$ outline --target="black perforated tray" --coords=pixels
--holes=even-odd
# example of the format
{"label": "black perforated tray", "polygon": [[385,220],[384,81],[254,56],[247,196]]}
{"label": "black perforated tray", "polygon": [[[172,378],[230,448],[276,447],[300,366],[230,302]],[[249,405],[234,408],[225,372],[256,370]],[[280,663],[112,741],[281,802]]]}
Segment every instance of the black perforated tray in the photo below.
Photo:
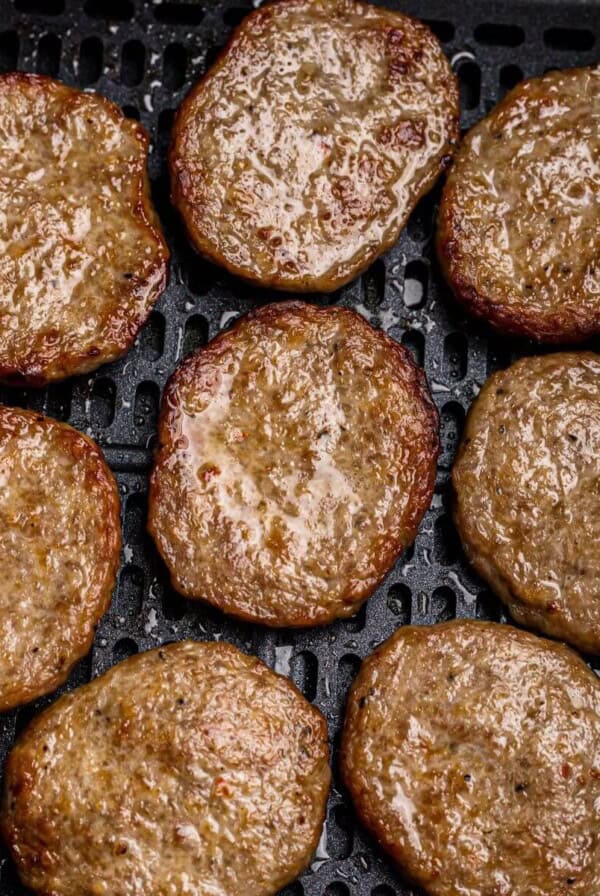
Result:
{"label": "black perforated tray", "polygon": [[[216,611],[184,600],[170,588],[165,571],[145,532],[146,486],[161,390],[180,358],[227,326],[240,313],[277,296],[247,287],[193,255],[170,203],[165,155],[173,113],[192,83],[204,72],[236,23],[252,8],[252,1],[159,2],[127,0],[0,0],[0,72],[16,68],[57,76],[68,83],[104,93],[142,121],[152,136],[150,170],[154,198],[173,253],[170,285],[128,356],[88,377],[78,378],[42,391],[0,389],[0,402],[42,410],[89,433],[100,442],[118,479],[122,497],[125,547],[119,582],[110,612],[100,624],[92,651],[71,676],[67,689],[81,684],[132,653],[185,637],[229,640],[287,674],[326,714],[333,746],[334,774],[326,831],[311,870],[285,891],[286,896],[388,896],[411,893],[357,823],[337,776],[336,751],[347,688],[363,657],[402,624],[435,622],[456,616],[504,620],[501,604],[467,568],[448,516],[448,475],[466,411],[489,373],[534,347],[499,339],[463,316],[440,281],[432,250],[432,232],[439,190],[422,200],[396,246],[360,279],[331,297],[313,296],[314,302],[334,302],[354,307],[410,348],[425,367],[441,417],[442,450],[434,499],[415,543],[356,617],[316,631],[275,632],[231,622]],[[516,81],[552,68],[588,64],[598,60],[600,6],[574,3],[457,2],[453,0],[387,0],[387,5],[424,18],[438,35],[460,78],[463,129],[472,126]],[[0,717],[0,761],[28,720],[54,696]],[[23,896],[12,865],[0,851],[0,896]]]}

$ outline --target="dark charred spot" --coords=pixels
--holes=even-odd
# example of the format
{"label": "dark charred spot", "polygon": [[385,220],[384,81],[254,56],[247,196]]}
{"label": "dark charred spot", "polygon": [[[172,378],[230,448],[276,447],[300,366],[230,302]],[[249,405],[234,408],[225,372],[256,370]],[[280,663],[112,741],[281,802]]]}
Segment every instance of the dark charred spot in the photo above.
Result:
{"label": "dark charred spot", "polygon": [[367,698],[366,696],[362,696],[358,701],[358,705],[359,709],[363,709],[366,703]]}
{"label": "dark charred spot", "polygon": [[525,791],[527,787],[528,786],[524,783],[518,782],[515,786],[515,792],[520,793]]}
{"label": "dark charred spot", "polygon": [[133,278],[133,273],[129,272],[125,272],[123,275],[125,279],[130,280]]}
{"label": "dark charred spot", "polygon": [[91,357],[96,357],[100,354],[100,350],[97,346],[92,346],[87,352],[87,355]]}
{"label": "dark charred spot", "polygon": [[472,780],[472,776],[468,773],[463,776],[465,781],[465,782],[469,782]]}
{"label": "dark charred spot", "polygon": [[568,877],[566,880],[566,884],[570,886],[574,884],[576,882],[576,878],[572,877]]}

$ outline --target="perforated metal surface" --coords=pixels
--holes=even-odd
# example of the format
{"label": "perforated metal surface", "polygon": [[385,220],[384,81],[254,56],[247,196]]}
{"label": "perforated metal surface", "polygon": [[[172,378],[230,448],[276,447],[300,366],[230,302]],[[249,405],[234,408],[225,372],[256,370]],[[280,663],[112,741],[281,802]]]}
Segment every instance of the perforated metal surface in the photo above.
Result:
{"label": "perforated metal surface", "polygon": [[[92,651],[73,674],[66,688],[77,686],[134,652],[186,637],[229,640],[287,674],[326,713],[334,750],[334,786],[330,800],[326,833],[311,870],[285,891],[288,896],[388,896],[411,893],[354,820],[351,807],[337,780],[336,752],[346,692],[362,658],[403,623],[429,623],[458,616],[503,620],[502,607],[465,564],[448,516],[448,475],[466,411],[488,374],[533,347],[501,340],[464,317],[441,283],[432,252],[432,232],[439,190],[421,202],[395,248],[359,280],[331,297],[313,296],[314,301],[351,305],[410,348],[425,367],[441,417],[442,450],[434,499],[415,543],[356,617],[317,631],[273,632],[231,622],[217,612],[179,597],[169,586],[166,573],[145,533],[146,485],[161,389],[179,360],[231,322],[238,314],[278,296],[247,287],[194,256],[170,203],[165,156],[174,110],[223,44],[232,28],[252,7],[250,0],[151,3],[134,0],[0,0],[0,70],[38,71],[105,94],[143,122],[153,139],[150,167],[154,198],[173,253],[170,285],[128,357],[95,373],[41,391],[0,389],[0,402],[42,410],[91,434],[100,442],[118,479],[122,495],[125,544],[119,582],[111,610],[100,625]],[[385,4],[425,18],[437,33],[461,79],[462,128],[471,127],[517,80],[552,68],[594,63],[599,55],[600,15],[597,4],[480,2],[463,4],[447,0],[389,0]],[[0,759],[4,758],[17,732],[53,697],[0,717]],[[10,863],[0,852],[0,896],[23,896]]]}

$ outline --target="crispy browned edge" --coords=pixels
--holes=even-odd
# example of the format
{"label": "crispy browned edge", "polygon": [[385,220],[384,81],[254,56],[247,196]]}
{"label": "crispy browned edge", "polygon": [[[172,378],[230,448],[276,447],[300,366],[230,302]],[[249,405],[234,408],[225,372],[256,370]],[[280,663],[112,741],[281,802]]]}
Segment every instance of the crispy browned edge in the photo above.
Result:
{"label": "crispy browned edge", "polygon": [[[249,321],[270,322],[290,318],[318,320],[333,316],[346,318],[350,328],[382,343],[394,357],[398,368],[409,381],[415,401],[419,403],[427,416],[428,440],[421,449],[428,461],[429,475],[420,481],[406,524],[413,541],[423,516],[430,504],[435,485],[436,463],[439,452],[439,414],[430,394],[424,371],[417,365],[409,351],[382,331],[374,328],[358,313],[350,309],[338,306],[321,307],[303,302],[291,300],[262,306],[240,317],[230,329],[220,333],[206,346],[200,348],[185,359],[171,376],[164,390],[158,426],[158,445],[149,484],[148,515],[147,528],[169,570],[173,587],[188,598],[202,600],[202,596],[184,591],[178,583],[176,573],[171,567],[161,547],[160,534],[155,522],[154,509],[161,501],[160,472],[167,464],[177,436],[176,418],[180,401],[180,385],[185,386],[195,378],[197,369],[201,366],[214,363],[236,339],[238,331]],[[310,627],[329,623],[335,619],[354,615],[362,604],[374,592],[406,545],[397,541],[388,541],[386,553],[381,558],[378,580],[344,611],[323,612],[318,618],[283,614],[268,620],[231,607],[227,601],[207,601],[235,618],[272,627]]]}
{"label": "crispy browned edge", "polygon": [[394,838],[394,832],[386,828],[378,814],[377,806],[372,804],[369,790],[359,784],[355,778],[355,769],[352,757],[352,744],[357,730],[361,700],[367,696],[366,688],[371,670],[388,651],[394,648],[396,642],[406,637],[417,638],[425,636],[433,629],[443,637],[445,632],[454,628],[475,628],[492,633],[502,632],[516,640],[527,641],[541,649],[561,655],[574,666],[585,672],[591,682],[598,688],[599,683],[595,674],[580,656],[568,646],[539,636],[511,625],[472,619],[454,619],[446,622],[423,626],[407,625],[399,628],[371,654],[366,657],[349,691],[342,733],[339,762],[342,780],[352,799],[359,819],[381,848],[391,856],[407,883],[421,887],[433,896],[439,893],[434,881],[416,868],[408,869],[405,853]]}
{"label": "crispy browned edge", "polygon": [[[452,517],[466,556],[470,564],[504,604],[517,623],[548,637],[564,641],[587,653],[597,654],[600,648],[600,642],[591,635],[587,637],[583,631],[579,637],[570,632],[567,638],[564,628],[561,633],[553,623],[553,617],[547,610],[544,603],[535,603],[525,594],[515,594],[510,580],[504,576],[494,562],[493,546],[487,546],[479,539],[475,544],[474,529],[469,514],[463,511],[461,503],[462,490],[457,480],[458,468],[468,444],[477,430],[476,418],[481,407],[495,388],[498,379],[508,372],[528,365],[530,361],[537,360],[541,357],[561,357],[579,361],[587,359],[600,362],[600,355],[590,351],[564,351],[542,356],[527,356],[519,359],[507,368],[496,372],[487,379],[477,397],[469,409],[461,439],[451,471],[451,503]],[[490,567],[494,568],[494,575],[490,576]]]}
{"label": "crispy browned edge", "polygon": [[323,751],[324,768],[329,775],[321,808],[320,819],[311,840],[307,845],[306,862],[291,871],[289,877],[281,883],[282,888],[296,879],[308,865],[317,847],[326,815],[327,798],[331,782],[330,755],[327,722],[322,712],[308,701],[297,687],[289,678],[274,671],[257,657],[240,651],[233,645],[226,642],[199,642],[186,639],[129,657],[111,668],[94,680],[61,697],[54,703],[35,717],[19,735],[6,761],[0,811],[0,834],[11,853],[24,884],[32,886],[28,880],[27,865],[22,862],[17,851],[19,846],[19,831],[14,823],[10,806],[10,791],[14,792],[23,800],[32,789],[31,763],[25,758],[21,759],[20,752],[25,750],[29,741],[35,742],[64,706],[72,703],[80,692],[90,687],[96,687],[115,670],[125,666],[136,666],[151,654],[160,655],[165,652],[174,652],[184,644],[201,644],[216,654],[228,655],[240,653],[252,660],[261,673],[273,675],[302,700],[305,710],[314,719],[316,740],[320,743]]}
{"label": "crispy browned edge", "polygon": [[[117,123],[123,121],[134,131],[146,161],[142,168],[137,184],[137,197],[132,209],[155,239],[159,249],[160,261],[151,272],[149,280],[156,278],[156,282],[149,294],[147,311],[129,316],[126,329],[117,352],[104,353],[100,348],[93,347],[87,351],[61,353],[54,361],[49,362],[45,354],[32,351],[18,365],[0,364],[0,382],[17,386],[41,387],[52,381],[64,379],[71,376],[90,372],[124,354],[128,351],[166,286],[170,254],[151,200],[147,164],[149,140],[145,128],[138,122],[126,118],[120,107],[104,96],[96,93],[86,93],[47,76],[21,72],[10,72],[0,75],[0,90],[21,84],[36,86],[43,90],[58,90],[75,98],[83,96],[101,103]],[[135,278],[130,294],[135,294]]]}
{"label": "crispy browned edge", "polygon": [[[211,67],[191,89],[177,111],[172,131],[168,160],[171,182],[171,201],[180,214],[192,245],[205,258],[245,281],[254,285],[299,293],[322,292],[333,292],[353,280],[362,273],[382,254],[395,244],[410,215],[421,198],[431,189],[441,173],[448,167],[459,139],[459,96],[457,79],[449,64],[447,84],[449,110],[448,115],[448,135],[445,145],[440,151],[437,164],[422,181],[421,185],[405,215],[389,238],[373,249],[361,263],[355,265],[349,273],[333,277],[292,277],[276,276],[265,278],[255,276],[244,267],[238,266],[228,261],[209,240],[205,240],[201,228],[195,224],[194,206],[187,201],[185,184],[178,170],[179,151],[178,142],[193,103],[217,70],[222,68],[229,53],[233,51],[242,34],[255,22],[260,25],[262,19],[269,14],[269,8],[275,5],[302,5],[306,0],[267,0],[262,6],[251,12],[233,32],[229,40]],[[429,27],[419,20],[383,7],[378,10],[393,22],[421,30],[435,42],[442,57],[446,58],[440,43]],[[359,5],[368,5],[359,0],[354,0]]]}
{"label": "crispy browned edge", "polygon": [[[544,317],[534,313],[524,313],[494,301],[487,295],[481,282],[474,285],[462,272],[461,230],[460,217],[456,215],[455,189],[448,178],[442,192],[436,231],[436,248],[441,270],[456,298],[475,317],[486,322],[498,332],[550,344],[566,342],[574,344],[582,342],[600,333],[600,308],[583,320],[579,314],[564,314],[559,311]],[[525,86],[534,81],[543,81],[546,75],[522,80],[482,119],[473,126],[460,145],[452,163],[451,173],[458,173],[464,156],[482,121],[494,118],[514,102],[523,93]],[[569,70],[575,73],[593,69],[597,66],[585,66]]]}
{"label": "crispy browned edge", "polygon": [[[120,518],[120,499],[117,484],[100,448],[93,440],[69,425],[35,412],[0,405],[0,430],[3,425],[3,416],[21,416],[61,432],[64,450],[78,459],[85,457],[89,470],[86,474],[102,491],[105,501],[103,520],[106,547],[105,554],[110,561],[104,581],[98,582],[94,601],[97,607],[95,613],[96,625],[106,612],[110,604],[119,566],[122,542]],[[79,637],[71,642],[72,648],[64,669],[35,686],[25,687],[16,692],[17,696],[9,701],[4,701],[0,693],[0,713],[52,692],[66,681],[75,664],[90,651],[95,633],[95,625],[90,632],[79,631]],[[84,595],[82,599],[87,600],[88,595]]]}

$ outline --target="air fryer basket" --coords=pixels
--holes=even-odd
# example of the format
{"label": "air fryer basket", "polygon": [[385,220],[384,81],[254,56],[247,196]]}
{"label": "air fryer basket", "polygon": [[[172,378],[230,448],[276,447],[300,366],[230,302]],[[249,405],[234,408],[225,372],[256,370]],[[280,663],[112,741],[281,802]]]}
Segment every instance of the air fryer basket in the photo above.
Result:
{"label": "air fryer basket", "polygon": [[[467,318],[452,301],[435,265],[432,238],[439,188],[419,203],[398,243],[361,278],[332,296],[314,295],[311,301],[352,306],[409,348],[424,367],[440,413],[442,446],[435,495],[416,541],[356,617],[313,631],[272,631],[232,622],[216,611],[178,596],[169,585],[167,574],[145,532],[146,488],[160,398],[166,379],[184,355],[203,344],[243,312],[279,296],[246,286],[194,255],[169,201],[166,153],[174,110],[226,41],[231,30],[253,6],[251,0],[164,0],[0,0],[0,71],[19,69],[49,74],[79,87],[99,91],[122,105],[128,115],[140,119],[152,136],[150,167],[153,195],[173,254],[169,287],[127,357],[92,374],[38,391],[0,388],[0,402],[41,410],[73,425],[98,439],[121,486],[124,531],[123,562],[111,610],[99,626],[91,654],[79,664],[63,691],[83,683],[133,653],[181,638],[229,640],[290,677],[326,714],[333,746],[334,784],[329,802],[327,827],[311,869],[285,891],[286,896],[389,896],[412,893],[357,823],[337,775],[336,754],[347,689],[363,657],[402,624],[427,624],[460,616],[503,621],[503,607],[465,563],[448,511],[448,474],[467,410],[489,373],[536,347],[497,337]],[[549,68],[590,64],[597,60],[600,16],[595,2],[457,2],[453,0],[386,0],[385,4],[426,20],[440,39],[460,79],[463,129],[471,127],[522,77],[540,74]],[[54,696],[0,717],[0,760],[4,759],[16,735]],[[23,896],[24,892],[5,853],[0,851],[0,896]]]}

